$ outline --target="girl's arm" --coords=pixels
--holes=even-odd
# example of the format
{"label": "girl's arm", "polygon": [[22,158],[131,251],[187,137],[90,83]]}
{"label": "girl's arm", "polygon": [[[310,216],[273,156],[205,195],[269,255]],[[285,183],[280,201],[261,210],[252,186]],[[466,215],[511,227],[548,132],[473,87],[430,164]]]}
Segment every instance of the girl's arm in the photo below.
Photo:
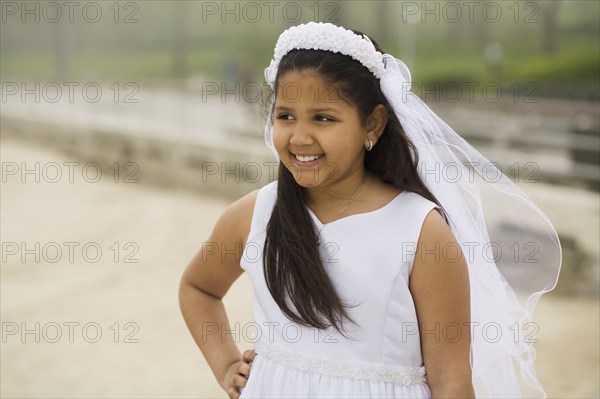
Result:
{"label": "girl's arm", "polygon": [[232,334],[221,334],[225,329],[231,329],[222,299],[232,285],[243,272],[240,263],[243,247],[249,233],[254,206],[258,189],[233,203],[220,217],[210,237],[190,263],[182,276],[179,292],[180,307],[186,323],[194,339],[208,363],[215,377],[223,389],[232,397],[237,397],[232,387],[245,385],[243,375],[249,375],[249,366],[245,363],[252,360],[254,354],[244,353],[245,362],[237,363],[243,360]]}
{"label": "girl's arm", "polygon": [[468,269],[464,256],[449,226],[437,211],[431,211],[425,219],[419,239],[409,285],[415,304],[418,319],[423,359],[425,364],[428,382],[433,398],[474,398],[470,360],[470,295]]}

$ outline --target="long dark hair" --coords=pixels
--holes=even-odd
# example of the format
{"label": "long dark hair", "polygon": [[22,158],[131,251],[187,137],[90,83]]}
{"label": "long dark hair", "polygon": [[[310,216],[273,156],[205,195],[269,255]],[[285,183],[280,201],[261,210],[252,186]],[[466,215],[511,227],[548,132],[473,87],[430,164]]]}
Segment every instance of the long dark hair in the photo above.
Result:
{"label": "long dark hair", "polygon": [[[267,227],[265,244],[263,252],[265,278],[269,291],[281,310],[290,320],[309,327],[324,329],[332,326],[344,336],[342,324],[345,318],[354,323],[347,313],[347,306],[338,296],[324,267],[315,243],[315,235],[306,233],[315,231],[315,226],[305,206],[305,190],[295,180],[291,172],[280,161],[278,177],[277,198]],[[370,71],[357,61],[348,56],[323,50],[292,50],[283,57],[279,65],[272,96],[276,96],[280,78],[290,71],[312,70],[327,82],[335,85],[339,95],[357,107],[361,122],[365,123],[378,104],[383,104],[387,110],[388,122],[375,147],[365,154],[364,167],[384,182],[417,193],[439,205],[438,201],[421,180],[417,172],[418,158],[415,147],[406,135],[393,109],[380,89],[379,81]],[[372,40],[377,50],[384,53],[377,43]],[[292,310],[286,297],[288,297],[296,311]],[[358,30],[353,32],[362,35]]]}

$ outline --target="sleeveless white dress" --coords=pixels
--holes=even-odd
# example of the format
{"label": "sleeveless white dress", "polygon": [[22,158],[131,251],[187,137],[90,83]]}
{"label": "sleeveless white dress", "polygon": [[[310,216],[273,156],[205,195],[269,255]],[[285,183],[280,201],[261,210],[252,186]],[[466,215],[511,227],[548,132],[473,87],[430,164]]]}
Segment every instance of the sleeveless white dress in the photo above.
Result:
{"label": "sleeveless white dress", "polygon": [[[344,322],[345,337],[332,328],[325,330],[306,327],[291,321],[283,314],[269,292],[263,274],[262,250],[264,246],[267,225],[275,202],[277,184],[276,180],[260,189],[256,202],[249,236],[242,255],[241,266],[250,277],[253,287],[253,308],[255,323],[244,327],[243,335],[257,353],[246,386],[241,392],[241,398],[431,398],[422,357],[416,312],[408,284],[419,234],[426,215],[438,205],[415,193],[404,191],[383,207],[374,211],[344,217],[326,225],[321,232],[319,249],[326,269],[341,299],[354,306],[348,309],[350,317],[358,324]],[[312,212],[307,208],[318,229],[324,226]]]}

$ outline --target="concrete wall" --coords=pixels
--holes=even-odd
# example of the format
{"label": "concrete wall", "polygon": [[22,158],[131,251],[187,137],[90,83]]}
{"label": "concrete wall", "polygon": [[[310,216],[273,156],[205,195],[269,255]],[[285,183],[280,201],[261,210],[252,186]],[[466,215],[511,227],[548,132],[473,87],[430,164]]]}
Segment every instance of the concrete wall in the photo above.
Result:
{"label": "concrete wall", "polygon": [[83,162],[95,162],[103,168],[106,173],[114,173],[114,163],[118,163],[124,178],[136,179],[141,182],[196,191],[204,194],[222,196],[232,200],[277,178],[277,161],[262,141],[245,137],[234,137],[225,144],[209,140],[193,142],[185,142],[153,136],[149,137],[116,131],[109,131],[93,128],[87,130],[79,127],[68,127],[33,119],[25,120],[21,118],[2,115],[2,136],[7,137],[12,136],[36,144],[58,149]]}

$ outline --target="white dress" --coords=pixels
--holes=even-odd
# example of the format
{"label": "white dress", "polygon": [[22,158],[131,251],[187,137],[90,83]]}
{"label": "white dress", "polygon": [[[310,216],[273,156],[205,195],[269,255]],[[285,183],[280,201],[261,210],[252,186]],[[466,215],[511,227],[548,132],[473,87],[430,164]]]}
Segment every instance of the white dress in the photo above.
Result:
{"label": "white dress", "polygon": [[[344,332],[350,339],[343,336],[332,328],[321,330],[300,325],[287,319],[273,299],[266,285],[263,273],[262,251],[266,234],[266,229],[276,198],[277,182],[271,182],[259,191],[253,215],[250,233],[242,256],[241,265],[250,278],[253,286],[253,310],[256,324],[244,327],[243,335],[252,345],[257,354],[252,364],[246,387],[242,389],[241,398],[431,398],[422,358],[416,312],[408,284],[419,234],[426,215],[438,205],[415,193],[404,191],[383,207],[374,211],[344,217],[326,225],[321,232],[319,249],[326,269],[341,299],[355,306],[348,309],[350,317],[358,324],[344,323]],[[324,226],[307,207],[318,229]]]}

